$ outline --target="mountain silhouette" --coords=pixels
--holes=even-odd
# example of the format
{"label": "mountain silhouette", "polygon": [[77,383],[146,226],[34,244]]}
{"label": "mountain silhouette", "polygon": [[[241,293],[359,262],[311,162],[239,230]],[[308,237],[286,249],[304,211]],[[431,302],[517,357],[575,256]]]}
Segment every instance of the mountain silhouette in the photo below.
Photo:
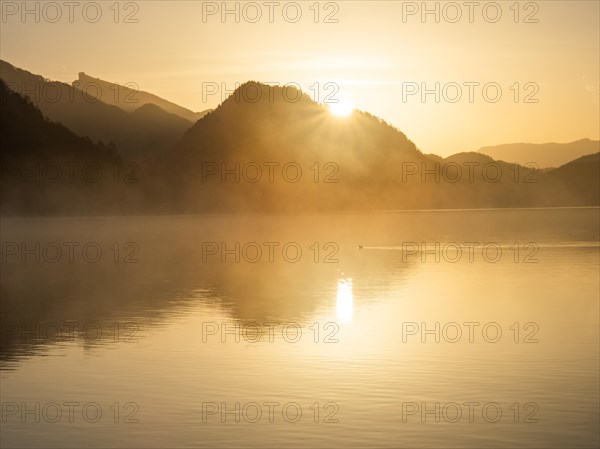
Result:
{"label": "mountain silhouette", "polygon": [[123,182],[127,167],[113,145],[95,144],[88,138],[78,136],[61,124],[55,123],[47,119],[31,100],[9,89],[4,81],[0,79],[0,97],[2,106],[0,110],[0,207],[3,215],[93,213],[107,210],[126,211],[126,198],[133,198],[135,192]]}
{"label": "mountain silhouette", "polygon": [[565,164],[582,156],[596,153],[600,151],[600,141],[592,140],[586,138],[568,143],[547,143],[543,144],[523,143],[517,143],[483,147],[477,151],[487,155],[495,159],[523,165],[529,163],[534,163],[540,168],[555,168]]}
{"label": "mountain silhouette", "polygon": [[[550,171],[496,160],[489,156],[475,152],[459,153],[446,158],[423,154],[402,132],[368,113],[355,111],[348,118],[338,118],[331,115],[325,105],[317,104],[301,92],[250,82],[241,86],[217,108],[189,129],[171,154],[175,158],[160,163],[171,171],[171,186],[175,186],[185,209],[199,205],[203,208],[233,210],[256,209],[293,210],[311,208],[322,210],[341,209],[394,209],[512,207],[529,207],[537,204],[594,203],[588,191],[594,188],[594,177],[587,173],[578,181],[580,189],[563,189],[575,173],[566,173],[560,182],[544,176]],[[292,161],[309,173],[301,181],[293,183],[280,180],[271,184],[264,182],[264,167],[262,182],[247,182],[231,173],[238,163],[240,173],[245,167],[269,162],[281,167]],[[327,161],[335,164],[338,182],[330,184],[314,182],[309,169],[316,161],[322,168]],[[218,173],[209,176],[203,168],[207,166]],[[598,167],[591,165],[590,171],[598,171]],[[409,169],[417,172],[407,177]],[[554,193],[565,190],[561,196]]]}
{"label": "mountain silhouette", "polygon": [[[111,181],[110,175],[101,183],[53,186],[12,183],[3,186],[2,213],[182,213],[267,211],[271,212],[516,207],[598,205],[599,154],[585,156],[555,169],[540,170],[494,159],[479,152],[459,153],[446,158],[424,154],[401,131],[369,113],[356,111],[347,117],[334,117],[326,105],[316,103],[304,93],[293,88],[274,87],[252,81],[242,85],[219,106],[188,128],[184,119],[148,102],[130,113],[98,101],[90,102],[80,90],[58,82],[60,89],[80,100],[61,104],[38,100],[39,111],[34,100],[20,96],[3,83],[3,95],[10,99],[2,108],[3,161],[26,161],[30,163],[53,161],[93,161],[118,167],[120,174],[125,163],[119,159],[118,151],[126,158],[132,153],[118,145],[93,144],[89,138],[78,137],[80,126],[114,132],[117,127],[135,141],[138,150],[144,154],[134,171],[143,174],[143,182],[131,184]],[[45,110],[62,116],[78,125],[70,129],[49,121],[53,119]],[[178,136],[173,130],[169,139],[160,140],[154,132],[158,128],[184,128]],[[28,74],[25,79],[48,83],[43,78]],[[13,68],[13,75],[25,76]],[[90,124],[91,117],[100,122]]]}
{"label": "mountain silhouette", "polygon": [[107,104],[116,106],[128,112],[132,112],[145,105],[152,104],[169,113],[174,114],[190,122],[194,123],[210,111],[195,112],[159,97],[153,94],[122,85],[105,81],[101,79],[88,76],[84,72],[80,72],[77,80],[73,82],[73,86],[78,89],[83,90]]}
{"label": "mountain silhouette", "polygon": [[[303,162],[332,161],[344,165],[345,175],[352,174],[358,176],[378,169],[380,178],[387,177],[392,170],[382,170],[381,163],[387,163],[389,168],[404,161],[423,161],[428,160],[405,135],[383,121],[367,113],[355,111],[351,117],[343,119],[333,117],[325,106],[315,103],[305,94],[293,88],[283,89],[249,81],[241,86],[216,109],[187,131],[175,149],[175,155],[187,162],[228,159],[252,161],[256,159]],[[263,93],[259,101],[248,101],[243,93],[249,86],[257,86]],[[298,102],[291,102],[285,98],[299,98]],[[268,98],[270,90],[274,100]]]}
{"label": "mountain silhouette", "polygon": [[[408,203],[416,205],[418,198],[411,195],[412,185],[402,183],[400,175],[403,162],[424,163],[428,160],[404,134],[384,121],[364,112],[355,111],[351,116],[343,118],[334,117],[325,105],[317,104],[304,93],[293,88],[274,87],[252,81],[239,86],[223,103],[188,130],[173,151],[174,160],[160,162],[172,170],[173,182],[187,196],[185,202],[189,205],[201,198],[208,197],[211,206],[229,209],[242,209],[254,204],[265,208],[302,209],[309,206],[324,209],[344,204],[348,207],[363,207],[378,199],[378,203]],[[233,168],[238,163],[241,170],[255,163],[263,169],[259,182],[237,182],[234,176],[228,176],[224,183],[219,175],[211,177],[204,183],[202,168],[208,164],[216,164],[222,174],[221,166]],[[283,171],[287,164],[297,168],[289,170],[295,176],[298,166],[303,172],[298,182],[286,182]],[[274,166],[275,181],[268,182],[267,164]]]}
{"label": "mountain silhouette", "polygon": [[[595,206],[600,205],[600,153],[583,156],[556,169],[548,171],[541,176],[537,202],[555,206]],[[552,198],[550,199],[546,192],[552,192]]]}
{"label": "mountain silhouette", "polygon": [[140,112],[127,112],[117,106],[108,104],[93,97],[93,89],[85,92],[65,83],[49,81],[41,76],[19,69],[4,61],[0,61],[0,76],[11,89],[28,96],[50,120],[62,123],[77,134],[90,137],[93,141],[114,142],[124,158],[131,159],[140,159],[168,150],[192,124],[192,122],[165,111],[156,105],[146,104]]}
{"label": "mountain silhouette", "polygon": [[93,144],[89,138],[84,138],[76,135],[63,125],[49,121],[33,103],[30,99],[10,90],[4,81],[0,80],[0,97],[2,101],[2,108],[0,108],[0,140],[2,144],[2,152],[0,152],[2,162],[15,161],[25,159],[38,160],[42,158],[56,160],[70,160],[74,158],[82,161],[111,162],[115,163],[120,160],[118,153],[113,149]]}

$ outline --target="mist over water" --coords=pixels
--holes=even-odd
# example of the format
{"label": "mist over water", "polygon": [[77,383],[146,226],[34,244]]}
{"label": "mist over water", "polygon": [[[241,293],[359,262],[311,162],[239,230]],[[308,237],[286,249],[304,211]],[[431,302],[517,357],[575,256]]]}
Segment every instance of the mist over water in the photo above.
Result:
{"label": "mist over water", "polygon": [[[296,215],[273,214],[19,219],[2,219],[1,346],[2,446],[11,447],[533,447],[598,447],[599,426],[599,208],[569,209],[431,211]],[[49,403],[79,402],[69,423],[67,406],[61,405],[62,419],[52,423],[56,411]],[[8,407],[13,403],[31,410],[24,421]],[[99,406],[103,416],[93,423]]]}

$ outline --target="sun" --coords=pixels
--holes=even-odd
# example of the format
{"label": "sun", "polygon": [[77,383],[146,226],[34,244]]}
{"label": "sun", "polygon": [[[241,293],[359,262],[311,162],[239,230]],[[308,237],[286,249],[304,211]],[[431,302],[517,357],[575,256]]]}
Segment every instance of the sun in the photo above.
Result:
{"label": "sun", "polygon": [[338,117],[347,117],[353,112],[354,108],[352,104],[348,101],[341,100],[336,103],[329,103],[328,106],[331,114]]}

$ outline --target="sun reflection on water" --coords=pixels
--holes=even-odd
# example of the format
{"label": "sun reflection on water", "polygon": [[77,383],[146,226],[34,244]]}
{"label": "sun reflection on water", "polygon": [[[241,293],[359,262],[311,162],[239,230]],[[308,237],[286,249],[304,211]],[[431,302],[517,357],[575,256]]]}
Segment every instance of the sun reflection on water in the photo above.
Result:
{"label": "sun reflection on water", "polygon": [[336,308],[337,320],[341,323],[348,323],[352,322],[353,314],[353,303],[352,280],[351,278],[338,280],[337,289]]}

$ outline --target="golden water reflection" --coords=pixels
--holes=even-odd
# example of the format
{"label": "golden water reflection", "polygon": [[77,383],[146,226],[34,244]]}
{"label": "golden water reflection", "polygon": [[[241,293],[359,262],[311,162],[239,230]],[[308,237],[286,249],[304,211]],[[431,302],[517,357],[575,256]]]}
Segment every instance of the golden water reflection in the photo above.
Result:
{"label": "golden water reflection", "polygon": [[351,278],[338,280],[337,289],[336,308],[337,320],[341,323],[351,323],[353,316],[353,303],[352,280]]}

